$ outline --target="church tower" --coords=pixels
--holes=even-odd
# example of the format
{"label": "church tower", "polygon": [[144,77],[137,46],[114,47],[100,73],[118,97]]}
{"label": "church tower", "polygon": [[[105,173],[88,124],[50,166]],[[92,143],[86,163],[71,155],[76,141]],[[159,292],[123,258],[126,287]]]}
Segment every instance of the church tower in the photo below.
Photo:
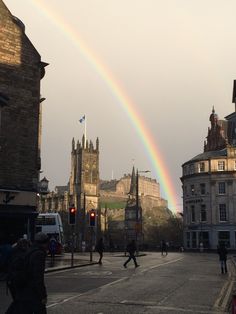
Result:
{"label": "church tower", "polygon": [[95,148],[92,141],[85,140],[85,136],[83,135],[81,143],[79,140],[75,143],[74,137],[72,141],[71,162],[71,172],[69,184],[70,205],[74,205],[77,209],[77,229],[79,238],[79,242],[86,240],[87,229],[86,226],[88,226],[88,212],[92,209],[98,210],[99,196],[99,141],[97,137]]}
{"label": "church tower", "polygon": [[130,190],[128,194],[128,198],[127,203],[125,209],[125,240],[126,244],[132,240],[135,240],[137,245],[141,245],[142,243],[142,212],[141,201],[139,198],[139,191],[138,185],[139,181],[138,170],[136,175],[135,170],[133,166],[130,185]]}

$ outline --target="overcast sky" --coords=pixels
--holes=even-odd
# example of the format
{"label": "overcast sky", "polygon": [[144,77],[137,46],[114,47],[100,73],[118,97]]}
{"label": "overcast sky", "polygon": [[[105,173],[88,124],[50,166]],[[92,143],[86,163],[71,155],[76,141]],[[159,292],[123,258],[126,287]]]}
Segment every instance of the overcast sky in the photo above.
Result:
{"label": "overcast sky", "polygon": [[[115,78],[120,82],[151,132],[167,166],[177,194],[177,202],[176,207],[181,208],[181,165],[185,162],[203,151],[203,145],[209,124],[209,116],[213,106],[221,119],[235,109],[231,102],[233,81],[236,77],[236,0],[66,0],[44,0],[38,1],[64,19],[70,27],[79,32],[81,37],[93,53],[108,67]],[[151,177],[158,179],[140,139],[129,118],[100,75],[63,31],[40,10],[35,6],[35,0],[3,0],[13,14],[21,19],[26,27],[26,33],[42,57],[42,61],[50,63],[46,70],[46,77],[42,80],[41,95],[47,99],[43,104],[42,170],[44,175],[50,180],[50,187],[67,184],[70,172],[71,138],[82,139],[83,127],[78,121],[84,113],[87,117],[87,136],[95,142],[97,136],[100,140],[100,178],[111,179],[113,170],[114,178],[119,179],[125,173],[130,173],[135,159],[135,166],[142,170],[151,169]]]}

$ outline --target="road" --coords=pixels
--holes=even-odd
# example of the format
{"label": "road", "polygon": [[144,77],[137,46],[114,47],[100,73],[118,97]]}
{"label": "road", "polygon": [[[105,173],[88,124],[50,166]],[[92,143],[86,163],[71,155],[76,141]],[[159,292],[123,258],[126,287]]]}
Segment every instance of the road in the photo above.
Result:
{"label": "road", "polygon": [[229,271],[228,275],[221,275],[218,260],[217,254],[195,253],[170,253],[164,257],[159,253],[147,253],[147,255],[138,258],[138,262],[141,266],[135,270],[132,260],[127,269],[123,268],[125,258],[118,254],[115,255],[105,254],[102,266],[98,265],[94,265],[46,274],[46,281],[49,296],[48,301],[48,313],[58,313],[62,314],[75,313],[87,314],[136,313],[208,313],[226,313],[226,307],[229,293],[233,283],[233,278],[231,273],[233,268],[229,265]]}

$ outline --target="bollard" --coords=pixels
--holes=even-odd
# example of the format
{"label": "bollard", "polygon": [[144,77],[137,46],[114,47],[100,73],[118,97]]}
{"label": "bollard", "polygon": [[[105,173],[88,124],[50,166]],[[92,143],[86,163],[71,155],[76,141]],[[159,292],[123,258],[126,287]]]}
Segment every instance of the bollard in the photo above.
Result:
{"label": "bollard", "polygon": [[236,314],[236,295],[233,295],[232,298],[232,314]]}

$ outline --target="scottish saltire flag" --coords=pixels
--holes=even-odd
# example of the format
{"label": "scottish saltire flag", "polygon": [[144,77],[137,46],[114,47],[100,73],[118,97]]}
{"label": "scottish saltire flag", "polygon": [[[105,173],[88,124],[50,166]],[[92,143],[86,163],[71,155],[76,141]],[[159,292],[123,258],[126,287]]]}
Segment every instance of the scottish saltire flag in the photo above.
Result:
{"label": "scottish saltire flag", "polygon": [[85,114],[80,120],[79,118],[79,122],[82,123],[85,119]]}

